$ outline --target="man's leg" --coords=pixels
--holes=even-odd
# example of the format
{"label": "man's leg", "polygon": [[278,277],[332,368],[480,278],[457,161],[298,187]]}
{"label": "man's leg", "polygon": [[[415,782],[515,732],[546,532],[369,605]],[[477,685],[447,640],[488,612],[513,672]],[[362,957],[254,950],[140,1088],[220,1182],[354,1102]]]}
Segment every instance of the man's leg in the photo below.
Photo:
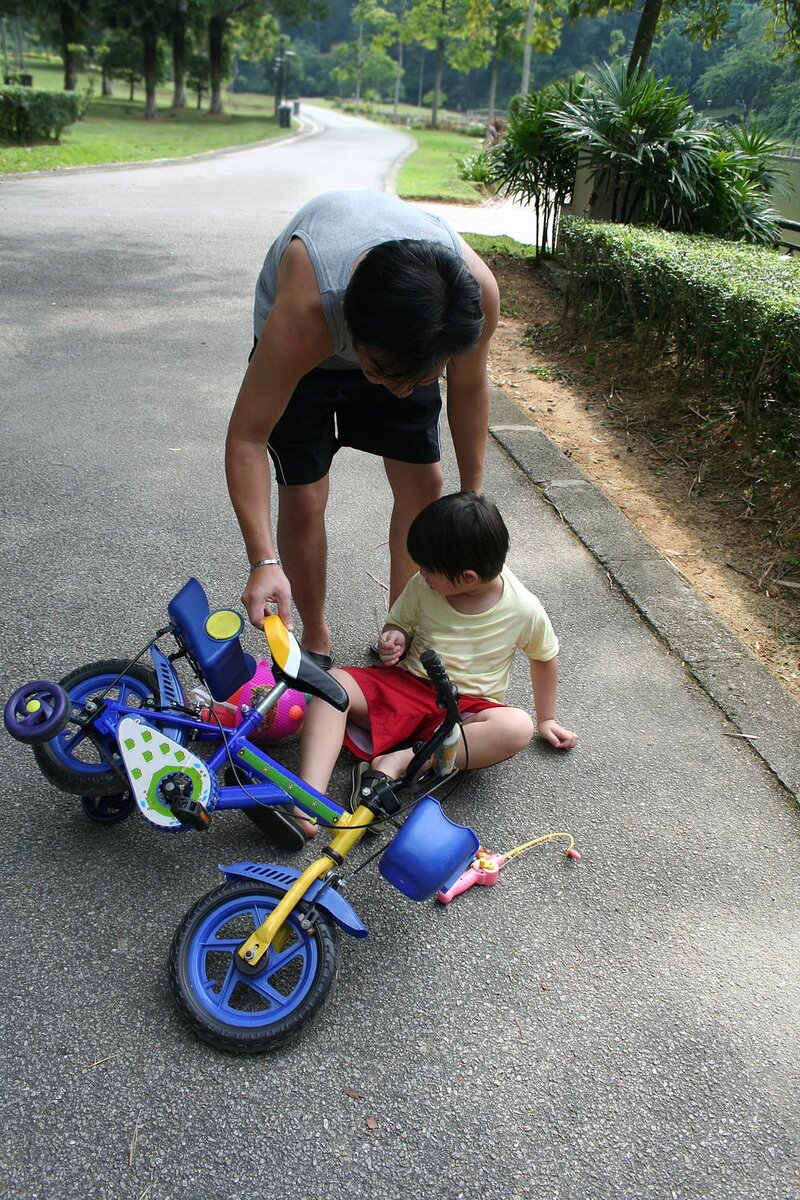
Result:
{"label": "man's leg", "polygon": [[331,673],[344,687],[351,702],[346,712],[340,712],[318,697],[312,698],[306,713],[301,736],[299,770],[300,777],[320,792],[326,793],[334,766],[343,745],[345,730],[348,720],[365,726],[368,721],[367,703],[361,688],[347,672],[334,669]]}
{"label": "man's leg", "polygon": [[416,464],[384,458],[384,466],[394,499],[389,535],[390,557],[391,562],[389,604],[393,603],[417,568],[408,555],[406,541],[409,527],[413,520],[422,509],[441,495],[443,476],[441,463]]}
{"label": "man's leg", "polygon": [[329,476],[325,475],[322,479],[310,484],[278,486],[279,503],[277,529],[278,545],[282,566],[291,585],[293,598],[303,626],[302,645],[309,650],[325,654],[330,653],[330,631],[324,617],[327,575],[327,542],[325,524],[325,512],[329,491]]}

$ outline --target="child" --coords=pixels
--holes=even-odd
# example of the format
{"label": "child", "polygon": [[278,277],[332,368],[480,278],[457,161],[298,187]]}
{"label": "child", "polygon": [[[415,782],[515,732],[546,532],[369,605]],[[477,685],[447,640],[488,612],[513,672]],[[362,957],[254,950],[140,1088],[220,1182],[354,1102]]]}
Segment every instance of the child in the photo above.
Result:
{"label": "child", "polygon": [[[504,705],[511,664],[517,649],[528,655],[539,736],[557,749],[571,749],[578,737],[555,720],[559,645],[543,606],[504,565],[509,545],[508,531],[495,505],[472,491],[442,497],[422,510],[412,523],[407,540],[408,552],[419,568],[390,610],[378,643],[381,666],[341,668],[331,671],[351,697],[347,713],[339,713],[320,699],[312,699],[305,719],[300,748],[300,776],[324,793],[343,743],[362,760],[354,771],[353,805],[364,781],[373,772],[399,779],[413,756],[412,743],[424,740],[440,725],[443,715],[419,658],[426,649],[435,649],[458,691],[470,769],[491,766],[523,750],[533,738],[534,724],[526,711]],[[456,766],[463,770],[467,759],[463,742],[458,744]],[[307,834],[313,832],[307,822],[299,822]]]}

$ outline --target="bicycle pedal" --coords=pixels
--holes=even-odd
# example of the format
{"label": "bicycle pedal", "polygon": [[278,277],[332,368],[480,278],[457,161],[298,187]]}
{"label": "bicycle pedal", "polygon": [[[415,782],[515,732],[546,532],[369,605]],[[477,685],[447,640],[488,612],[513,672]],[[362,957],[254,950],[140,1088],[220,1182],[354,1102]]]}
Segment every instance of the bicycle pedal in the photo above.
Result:
{"label": "bicycle pedal", "polygon": [[189,799],[177,801],[170,805],[170,810],[175,818],[183,824],[200,831],[206,830],[210,827],[211,815],[208,811],[200,802]]}

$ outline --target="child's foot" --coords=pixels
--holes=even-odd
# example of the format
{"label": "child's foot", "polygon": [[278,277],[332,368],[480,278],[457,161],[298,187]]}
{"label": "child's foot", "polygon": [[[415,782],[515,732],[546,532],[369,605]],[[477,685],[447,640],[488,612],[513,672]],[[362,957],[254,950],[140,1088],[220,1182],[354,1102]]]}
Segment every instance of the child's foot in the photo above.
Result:
{"label": "child's foot", "polygon": [[293,811],[287,807],[263,805],[245,809],[245,814],[272,844],[283,850],[293,852],[302,849],[308,840],[305,830],[295,816]]}
{"label": "child's foot", "polygon": [[294,807],[291,814],[293,818],[301,828],[307,840],[316,836],[318,827],[316,822],[311,820],[301,809]]}
{"label": "child's foot", "polygon": [[[362,792],[368,785],[385,777],[383,773],[373,770],[371,764],[365,760],[355,764],[352,770],[352,788],[348,806],[350,813],[355,812],[362,802]],[[386,823],[379,821],[375,821],[367,829],[367,834],[379,834]]]}

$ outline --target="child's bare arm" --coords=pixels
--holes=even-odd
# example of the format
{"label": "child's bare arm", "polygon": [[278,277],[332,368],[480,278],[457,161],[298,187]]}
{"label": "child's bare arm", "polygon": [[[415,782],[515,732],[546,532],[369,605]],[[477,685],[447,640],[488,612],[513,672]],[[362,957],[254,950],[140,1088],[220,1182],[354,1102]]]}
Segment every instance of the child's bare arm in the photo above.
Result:
{"label": "child's bare arm", "polygon": [[545,662],[530,659],[531,678],[538,732],[541,737],[555,747],[561,749],[569,749],[576,745],[578,740],[577,734],[562,726],[556,720],[556,703],[558,672],[558,656]]}
{"label": "child's bare arm", "polygon": [[409,641],[408,637],[401,629],[390,626],[385,626],[378,640],[378,652],[381,664],[387,666],[394,665],[402,659],[408,647]]}

